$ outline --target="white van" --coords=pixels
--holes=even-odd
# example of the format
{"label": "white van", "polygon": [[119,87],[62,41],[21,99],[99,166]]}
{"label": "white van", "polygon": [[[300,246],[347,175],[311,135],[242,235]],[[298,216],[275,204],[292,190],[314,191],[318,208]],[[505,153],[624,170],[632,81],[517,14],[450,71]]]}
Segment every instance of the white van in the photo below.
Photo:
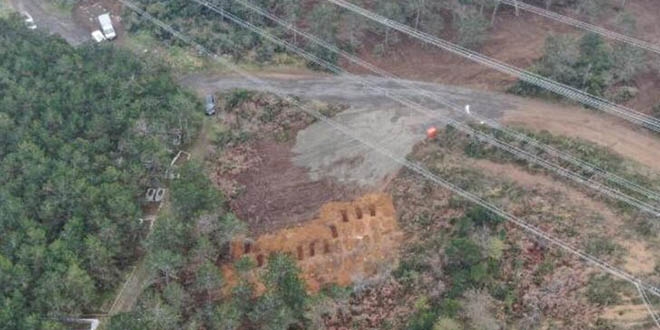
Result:
{"label": "white van", "polygon": [[106,13],[107,14],[100,15],[98,18],[99,21],[101,26],[101,30],[105,36],[106,39],[111,40],[115,38],[116,36],[115,30],[114,30],[111,19],[110,20],[110,15]]}

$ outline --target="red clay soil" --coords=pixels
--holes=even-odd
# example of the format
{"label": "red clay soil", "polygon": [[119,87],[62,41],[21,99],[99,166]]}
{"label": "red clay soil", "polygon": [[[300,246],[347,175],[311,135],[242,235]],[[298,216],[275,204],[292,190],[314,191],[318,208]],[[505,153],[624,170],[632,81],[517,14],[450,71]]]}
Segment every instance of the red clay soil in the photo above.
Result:
{"label": "red clay soil", "polygon": [[[405,78],[491,90],[503,91],[517,80],[506,74],[500,73],[484,66],[450,53],[434,46],[424,44],[416,40],[402,37],[400,43],[389,48],[385,55],[381,56],[375,55],[373,51],[374,42],[365,41],[365,46],[359,52],[359,56],[375,65]],[[571,27],[547,21],[540,17],[528,14],[517,17],[506,6],[502,6],[494,25],[488,32],[488,39],[478,52],[516,66],[523,68],[530,66],[536,58],[541,56],[545,38],[550,33],[566,33],[574,31]],[[358,67],[343,63],[350,71],[358,73],[365,73]],[[452,31],[450,31],[438,37],[453,41]]]}
{"label": "red clay soil", "polygon": [[[396,220],[396,216],[391,197],[385,194],[367,194],[352,202],[331,202],[320,207],[319,218],[309,220],[300,226],[276,231],[258,236],[253,239],[239,239],[231,243],[231,253],[234,260],[246,256],[252,259],[257,266],[257,272],[266,265],[268,256],[275,252],[287,253],[296,259],[309,291],[316,292],[325,284],[334,283],[343,286],[383,274],[395,265],[402,236]],[[229,264],[223,266],[224,277],[231,283],[236,276]]]}
{"label": "red clay soil", "polygon": [[230,203],[232,209],[239,217],[247,222],[252,233],[262,233],[285,227],[314,218],[322,205],[331,201],[350,199],[360,193],[353,188],[341,185],[330,179],[311,180],[305,168],[295,166],[291,161],[292,153],[290,143],[282,143],[259,141],[254,144],[255,154],[261,159],[256,163],[232,178],[241,185],[241,193],[234,199]]}

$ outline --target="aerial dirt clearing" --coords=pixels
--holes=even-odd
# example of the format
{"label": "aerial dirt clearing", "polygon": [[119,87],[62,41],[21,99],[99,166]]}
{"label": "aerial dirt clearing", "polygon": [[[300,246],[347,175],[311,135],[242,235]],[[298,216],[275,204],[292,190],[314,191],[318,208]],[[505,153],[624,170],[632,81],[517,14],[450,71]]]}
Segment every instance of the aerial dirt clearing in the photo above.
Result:
{"label": "aerial dirt clearing", "polygon": [[[391,198],[385,194],[367,194],[352,202],[332,202],[321,206],[319,218],[309,220],[298,226],[280,230],[259,236],[253,239],[248,238],[238,239],[231,244],[231,253],[234,260],[244,257],[252,258],[258,270],[266,265],[268,256],[272,253],[281,252],[290,254],[297,262],[301,269],[309,291],[316,292],[325,284],[335,283],[343,286],[350,285],[356,281],[385,274],[396,266],[397,252],[402,236],[396,220],[396,215]],[[236,277],[231,266],[223,265],[224,278],[232,279]]]}
{"label": "aerial dirt clearing", "polygon": [[[660,141],[649,132],[598,111],[585,109],[574,105],[533,100],[509,95],[430,83],[415,82],[414,86],[428,91],[461,106],[469,104],[472,113],[509,125],[537,130],[547,130],[552,134],[580,138],[607,147],[621,155],[656,171],[660,171],[657,153],[660,148]],[[336,118],[340,123],[356,129],[367,138],[379,139],[385,137],[391,150],[406,154],[412,150],[412,145],[424,139],[425,129],[430,125],[445,127],[440,122],[407,108],[383,95],[383,91],[411,98],[423,105],[458,120],[465,119],[464,111],[451,111],[431,100],[417,96],[415,92],[381,78],[372,77],[366,78],[381,91],[376,91],[342,76],[279,76],[274,77],[266,75],[264,79],[295,95],[306,98],[345,104],[351,107],[341,116]],[[202,93],[231,90],[235,88],[256,89],[265,88],[236,77],[222,76],[190,75],[182,79],[182,83]],[[346,140],[329,129],[320,129],[325,132],[316,136],[316,148],[333,148],[323,145],[323,141]],[[355,156],[354,146],[338,143],[334,148],[337,155],[345,153]],[[304,142],[296,147],[306,150],[311,147],[311,142]],[[342,161],[343,156],[326,159],[325,163]],[[316,123],[308,131],[315,131],[324,124]],[[347,174],[336,173],[339,178]],[[365,150],[363,155],[370,152]]]}

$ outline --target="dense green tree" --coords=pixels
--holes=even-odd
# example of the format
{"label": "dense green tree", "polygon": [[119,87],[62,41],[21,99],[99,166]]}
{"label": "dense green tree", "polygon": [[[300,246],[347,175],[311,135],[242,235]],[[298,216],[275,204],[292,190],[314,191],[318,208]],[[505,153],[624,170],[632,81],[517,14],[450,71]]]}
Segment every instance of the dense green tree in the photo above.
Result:
{"label": "dense green tree", "polygon": [[612,79],[610,70],[613,64],[608,45],[604,42],[601,36],[593,33],[588,33],[579,42],[580,56],[576,66],[582,78],[581,86],[583,90],[596,95],[603,95],[605,90],[609,85]]}
{"label": "dense green tree", "polygon": [[[606,96],[613,86],[624,85],[630,82],[635,75],[646,68],[643,59],[643,54],[637,50],[624,47],[620,44],[608,45],[600,35],[589,33],[578,39],[568,35],[552,36],[546,39],[543,57],[533,65],[532,71],[565,84],[598,96]],[[525,95],[552,95],[538,87],[524,82],[519,82],[511,91]]]}
{"label": "dense green tree", "polygon": [[163,281],[167,284],[174,279],[178,279],[178,274],[184,266],[184,258],[178,253],[164,249],[162,250],[156,250],[150,252],[147,258],[147,263],[151,276],[154,281]]}
{"label": "dense green tree", "polygon": [[73,49],[62,39],[26,29],[19,16],[6,20],[0,19],[0,172],[0,268],[0,324],[13,329],[52,329],[60,326],[58,318],[96,310],[97,297],[116,287],[128,265],[135,259],[143,229],[138,220],[142,216],[139,199],[147,186],[162,179],[174,151],[190,142],[200,124],[199,101],[191,94],[181,90],[162,66],[110,45],[84,45]]}
{"label": "dense green tree", "polygon": [[284,303],[291,309],[295,316],[301,316],[303,311],[307,297],[304,282],[299,278],[300,271],[294,260],[286,254],[277,253],[269,256],[266,273],[264,275],[264,280],[267,288],[283,300]]}
{"label": "dense green tree", "polygon": [[199,268],[196,273],[195,282],[195,286],[196,290],[206,297],[209,302],[212,298],[213,293],[221,288],[222,284],[222,277],[217,266],[212,263],[207,261],[202,264]]}
{"label": "dense green tree", "polygon": [[206,212],[214,210],[223,203],[222,198],[218,191],[214,188],[201,165],[195,162],[191,161],[180,168],[180,178],[174,181],[171,186],[173,208],[176,212],[179,219],[189,220]]}
{"label": "dense green tree", "polygon": [[[310,14],[310,32],[319,38],[329,43],[334,44],[337,42],[337,35],[339,20],[339,16],[336,7],[330,4],[324,3],[316,5]],[[314,44],[310,46],[312,54],[332,64],[336,63],[338,55],[320,46]],[[317,69],[321,69],[320,65],[309,62],[309,66]]]}
{"label": "dense green tree", "polygon": [[479,47],[486,40],[489,23],[482,13],[473,8],[463,11],[457,15],[457,18],[453,20],[454,25],[458,32],[458,44],[465,47],[474,49]]}

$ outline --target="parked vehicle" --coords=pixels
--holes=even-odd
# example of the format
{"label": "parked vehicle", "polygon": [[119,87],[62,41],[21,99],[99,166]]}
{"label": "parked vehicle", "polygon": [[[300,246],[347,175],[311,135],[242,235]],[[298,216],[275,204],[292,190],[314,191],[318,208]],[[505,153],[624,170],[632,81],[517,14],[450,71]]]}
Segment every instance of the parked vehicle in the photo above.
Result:
{"label": "parked vehicle", "polygon": [[206,108],[205,110],[206,114],[210,116],[215,114],[216,113],[215,108],[216,104],[215,101],[215,97],[212,95],[207,95],[206,98]]}
{"label": "parked vehicle", "polygon": [[107,40],[106,39],[103,33],[99,30],[96,30],[91,33],[93,39],[97,42],[101,42],[105,40]]}
{"label": "parked vehicle", "polygon": [[26,12],[22,12],[22,16],[24,17],[24,21],[26,25],[27,28],[33,30],[37,28],[36,24],[35,24],[34,20],[30,14]]}
{"label": "parked vehicle", "polygon": [[111,40],[115,38],[116,34],[109,14],[105,13],[107,14],[100,15],[98,18],[99,21],[101,26],[101,30],[103,33],[106,39]]}

